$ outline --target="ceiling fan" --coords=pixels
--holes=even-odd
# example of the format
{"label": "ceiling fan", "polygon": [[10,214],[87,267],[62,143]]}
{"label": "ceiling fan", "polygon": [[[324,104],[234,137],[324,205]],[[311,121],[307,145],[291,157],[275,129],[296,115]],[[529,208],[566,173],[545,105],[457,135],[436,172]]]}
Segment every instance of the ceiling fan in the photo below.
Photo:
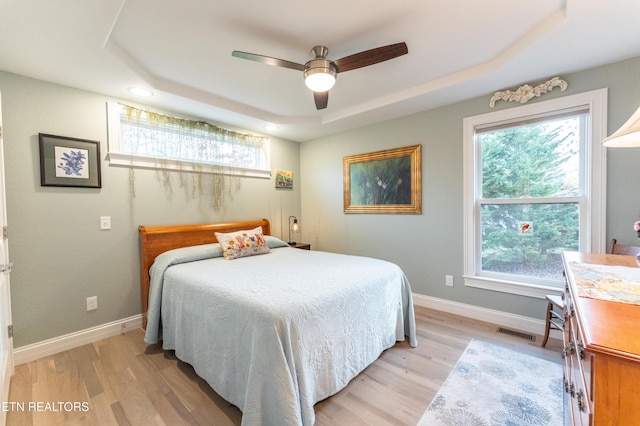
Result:
{"label": "ceiling fan", "polygon": [[232,56],[255,61],[270,65],[293,69],[304,72],[305,84],[313,91],[315,104],[318,110],[326,108],[328,103],[328,92],[334,85],[337,73],[349,71],[392,59],[408,53],[407,43],[401,42],[364,51],[350,55],[334,61],[327,59],[328,49],[324,46],[315,46],[311,51],[315,58],[305,64],[301,64],[281,59],[239,51],[233,51]]}

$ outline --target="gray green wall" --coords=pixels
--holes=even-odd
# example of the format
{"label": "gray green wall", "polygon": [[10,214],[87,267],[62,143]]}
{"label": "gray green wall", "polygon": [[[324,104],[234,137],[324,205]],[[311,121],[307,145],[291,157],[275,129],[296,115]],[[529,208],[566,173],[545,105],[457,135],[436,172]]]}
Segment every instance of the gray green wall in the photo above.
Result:
{"label": "gray green wall", "polygon": [[[463,286],[463,145],[462,126],[463,118],[493,111],[488,105],[492,92],[482,97],[302,144],[301,150],[302,208],[302,239],[311,242],[315,249],[371,256],[396,262],[404,269],[415,293],[536,318],[544,318],[545,301]],[[419,215],[368,215],[343,213],[343,180],[342,157],[415,144],[422,144],[422,192],[423,213]],[[616,130],[640,105],[640,57],[619,63],[559,76],[568,82],[569,88],[562,93],[558,89],[530,103],[602,88],[608,86],[608,135]],[[633,221],[640,219],[640,192],[637,188],[640,177],[640,148],[608,150],[607,217],[607,238],[616,237],[621,243],[639,244],[632,229]],[[518,104],[498,102],[494,110],[512,108]],[[454,288],[445,286],[445,274],[454,275]],[[541,76],[541,81],[554,76]]]}
{"label": "gray green wall", "polygon": [[[13,324],[15,348],[140,314],[138,226],[270,218],[274,234],[287,240],[286,219],[290,214],[298,215],[302,224],[301,241],[310,241],[315,249],[371,256],[395,261],[404,269],[416,293],[542,319],[544,307],[542,301],[462,286],[462,118],[490,111],[487,96],[303,144],[272,138],[271,167],[294,171],[293,191],[274,190],[273,180],[242,178],[232,181],[232,199],[219,213],[212,210],[207,199],[193,199],[175,184],[169,196],[156,171],[135,170],[136,198],[130,197],[128,168],[110,167],[105,159],[107,151],[106,102],[114,100],[105,96],[0,72],[6,169],[7,201],[10,241]],[[419,215],[345,215],[342,210],[342,156],[417,144],[423,144],[423,213]],[[102,189],[40,187],[37,133],[48,133],[100,141],[102,153]],[[608,134],[621,125],[640,104],[640,58],[562,76],[570,85],[562,94],[557,89],[541,100],[605,87],[609,88]],[[607,236],[628,243],[637,243],[630,226],[640,215],[640,193],[635,184],[640,178],[640,149],[608,150]],[[98,295],[99,310],[86,313],[85,298]],[[99,216],[112,216],[112,231],[99,231]],[[444,287],[444,274],[454,275],[455,287]],[[514,107],[501,101],[495,109]]]}
{"label": "gray green wall", "polygon": [[[213,211],[209,198],[194,198],[174,181],[169,195],[159,174],[151,170],[135,170],[136,198],[130,196],[129,169],[125,167],[111,167],[105,159],[107,152],[107,125],[106,102],[116,100],[101,95],[52,84],[0,71],[0,91],[2,99],[10,257],[14,265],[11,276],[14,347],[19,347],[140,314],[138,225],[161,225],[270,218],[274,235],[288,237],[280,232],[289,214],[300,215],[299,152],[300,144],[271,137],[271,167],[294,171],[294,190],[275,190],[273,179],[236,178],[231,181],[232,200],[219,212]],[[100,141],[102,161],[102,189],[40,187],[38,132]],[[99,229],[99,216],[111,216],[112,230],[103,232]],[[85,298],[98,295],[99,310],[87,312]]]}

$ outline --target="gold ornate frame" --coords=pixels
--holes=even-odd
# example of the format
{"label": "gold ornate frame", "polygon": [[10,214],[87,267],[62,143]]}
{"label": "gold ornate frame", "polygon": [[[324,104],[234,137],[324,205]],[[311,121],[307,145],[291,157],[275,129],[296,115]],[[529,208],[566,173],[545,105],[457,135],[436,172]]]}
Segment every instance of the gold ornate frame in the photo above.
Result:
{"label": "gold ornate frame", "polygon": [[421,214],[421,200],[422,196],[421,179],[421,145],[405,147],[343,157],[343,173],[344,213],[395,214]]}

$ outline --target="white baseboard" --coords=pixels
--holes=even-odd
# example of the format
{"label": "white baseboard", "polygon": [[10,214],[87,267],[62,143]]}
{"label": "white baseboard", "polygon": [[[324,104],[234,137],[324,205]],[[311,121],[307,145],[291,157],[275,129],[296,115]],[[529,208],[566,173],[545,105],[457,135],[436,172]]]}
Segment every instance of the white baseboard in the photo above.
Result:
{"label": "white baseboard", "polygon": [[[474,305],[465,304],[415,293],[413,293],[413,300],[415,305],[450,313],[506,327],[515,330],[523,331],[537,335],[544,335],[545,325],[545,321],[511,313],[479,307]],[[562,340],[563,337],[561,332],[557,330],[551,330],[550,337]]]}
{"label": "white baseboard", "polygon": [[18,365],[36,360],[37,359],[87,344],[109,337],[116,335],[124,331],[128,331],[142,327],[142,314],[133,316],[65,335],[21,347],[14,349],[13,354],[14,365]]}

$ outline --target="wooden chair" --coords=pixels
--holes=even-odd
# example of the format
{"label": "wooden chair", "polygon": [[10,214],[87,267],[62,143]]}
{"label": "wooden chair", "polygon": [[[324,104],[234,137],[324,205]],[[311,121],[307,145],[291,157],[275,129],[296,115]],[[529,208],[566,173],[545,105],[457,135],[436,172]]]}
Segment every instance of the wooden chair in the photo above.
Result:
{"label": "wooden chair", "polygon": [[630,255],[634,256],[640,253],[640,247],[629,245],[622,244],[618,244],[616,239],[612,239],[610,245],[609,253],[617,255]]}
{"label": "wooden chair", "polygon": [[563,331],[564,325],[564,297],[559,295],[547,295],[546,299],[548,303],[545,328],[545,332],[541,346],[545,346],[549,337],[550,331],[552,329]]}

